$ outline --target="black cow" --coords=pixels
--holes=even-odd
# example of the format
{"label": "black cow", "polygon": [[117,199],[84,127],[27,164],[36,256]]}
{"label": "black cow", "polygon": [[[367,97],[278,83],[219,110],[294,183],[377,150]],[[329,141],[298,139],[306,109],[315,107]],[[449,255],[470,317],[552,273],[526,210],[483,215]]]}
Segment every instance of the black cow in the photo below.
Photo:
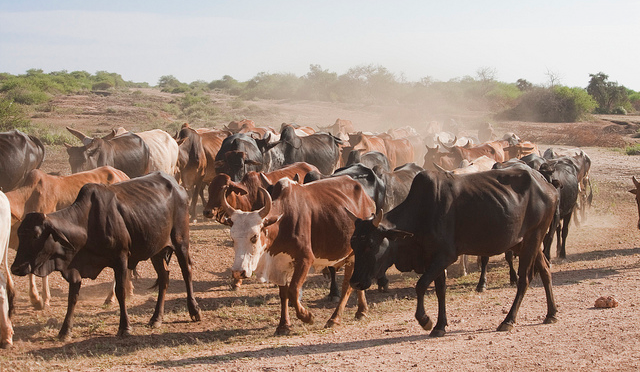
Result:
{"label": "black cow", "polygon": [[102,166],[108,165],[123,171],[130,178],[138,177],[147,174],[150,168],[149,148],[143,140],[136,134],[129,132],[116,136],[114,131],[110,134],[101,138],[93,138],[88,141],[82,146],[72,146],[65,143],[69,157],[69,162],[73,173],[90,170]]}
{"label": "black cow", "polygon": [[317,133],[304,137],[299,137],[295,132],[295,128],[290,125],[283,125],[280,140],[262,147],[269,164],[269,172],[297,162],[305,162],[317,167],[320,172],[325,175],[330,175],[336,169],[340,155],[340,150],[338,145],[343,141],[327,133]]}
{"label": "black cow", "polygon": [[394,263],[400,272],[414,271],[422,275],[416,284],[417,300],[416,319],[425,330],[431,330],[433,322],[425,313],[424,298],[427,288],[434,279],[438,303],[438,320],[430,336],[444,336],[447,323],[445,303],[445,269],[462,254],[486,256],[497,255],[510,249],[520,254],[519,277],[517,293],[510,311],[497,330],[507,331],[513,328],[521,301],[535,272],[540,273],[547,297],[547,314],[544,323],[555,323],[557,310],[552,291],[549,264],[540,247],[552,221],[558,202],[558,191],[538,173],[525,165],[515,165],[509,168],[459,176],[428,171],[421,172],[415,177],[408,196],[405,201],[385,215],[380,212],[372,219],[363,220],[352,216],[355,222],[355,229],[351,242],[355,255],[355,265],[350,284],[357,289],[367,289],[374,278]]}
{"label": "black cow", "polygon": [[[561,258],[566,258],[566,240],[572,216],[576,207],[579,191],[578,170],[578,166],[573,158],[568,156],[563,156],[557,158],[548,160],[540,166],[539,170],[548,181],[559,187],[560,201],[558,211],[558,218],[552,229],[555,229],[557,240],[557,256]],[[544,255],[550,260],[550,247],[553,239],[547,239],[544,244]]]}
{"label": "black cow", "polygon": [[189,223],[187,207],[188,199],[186,191],[178,185],[174,178],[161,172],[155,172],[146,176],[108,186],[100,184],[88,184],[82,187],[75,202],[69,207],[47,215],[40,213],[29,213],[18,228],[19,244],[15,260],[11,268],[12,274],[22,276],[32,273],[39,276],[44,276],[58,270],[69,283],[68,307],[66,316],[58,337],[68,340],[72,326],[72,319],[81,284],[81,278],[95,279],[106,266],[114,269],[116,284],[116,294],[120,308],[119,336],[129,335],[131,328],[125,305],[125,287],[127,269],[134,269],[139,262],[150,258],[158,275],[158,301],[149,325],[155,327],[162,323],[165,294],[168,286],[169,274],[167,267],[171,254],[175,252],[186,284],[188,309],[193,321],[200,320],[200,311],[193,294],[191,274],[191,259],[189,255]]}
{"label": "black cow", "polygon": [[346,166],[357,163],[361,163],[369,168],[373,169],[377,165],[381,166],[383,171],[387,172],[391,171],[389,161],[386,155],[378,151],[370,151],[363,154],[361,150],[354,150],[349,153],[348,158],[346,162]]}
{"label": "black cow", "polygon": [[263,156],[254,138],[246,134],[238,133],[227,137],[223,141],[220,149],[215,157],[215,171],[217,175],[223,173],[229,175],[233,182],[240,182],[246,173],[253,171],[259,172],[263,170]]}
{"label": "black cow", "polygon": [[24,180],[26,175],[32,170],[40,167],[43,161],[45,153],[45,148],[41,141],[35,137],[16,130],[12,130],[8,132],[0,132],[0,190],[7,192],[12,190],[21,185]]}
{"label": "black cow", "polygon": [[424,170],[423,168],[413,163],[408,163],[395,168],[392,172],[384,171],[380,165],[373,168],[373,171],[382,179],[385,186],[385,195],[384,199],[383,212],[388,212],[404,201],[408,194],[415,175]]}
{"label": "black cow", "polygon": [[[580,216],[580,220],[585,220],[586,209],[591,206],[593,197],[593,192],[589,176],[591,164],[591,159],[581,148],[549,148],[544,152],[543,157],[547,159],[552,159],[564,156],[569,156],[574,160],[578,170],[577,176],[579,184],[579,193],[578,200],[576,204],[575,213],[576,215],[575,222],[579,226],[578,211]],[[587,192],[587,187],[590,190]]]}

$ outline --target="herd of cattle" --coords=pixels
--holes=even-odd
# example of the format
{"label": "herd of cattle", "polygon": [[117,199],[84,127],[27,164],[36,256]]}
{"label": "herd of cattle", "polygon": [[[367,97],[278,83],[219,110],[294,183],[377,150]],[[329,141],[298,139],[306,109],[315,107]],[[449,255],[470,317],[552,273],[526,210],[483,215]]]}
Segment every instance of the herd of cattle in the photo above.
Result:
{"label": "herd of cattle", "polygon": [[[202,318],[194,296],[189,248],[189,222],[195,218],[198,196],[202,200],[204,216],[229,226],[236,255],[231,270],[235,286],[252,276],[279,285],[281,316],[276,334],[286,334],[290,332],[289,301],[302,322],[313,323],[313,314],[300,303],[301,289],[310,270],[328,268],[332,276],[330,295],[340,300],[326,326],[338,325],[352,290],[358,295],[357,319],[367,315],[365,292],[375,278],[382,290],[388,287],[387,268],[418,272],[416,320],[435,337],[445,335],[445,269],[463,255],[482,256],[482,272],[477,291],[485,290],[487,257],[504,253],[511,268],[511,281],[518,284],[513,306],[498,330],[512,329],[523,296],[535,272],[540,274],[545,288],[548,307],[545,323],[555,322],[557,311],[552,292],[549,262],[551,242],[557,233],[558,255],[563,258],[571,218],[582,219],[592,197],[589,178],[590,158],[580,149],[549,149],[541,155],[536,145],[509,133],[500,139],[465,137],[439,132],[420,135],[410,126],[378,134],[356,132],[349,120],[340,120],[321,131],[284,123],[279,131],[257,126],[250,119],[231,123],[222,129],[192,128],[186,123],[174,137],[159,129],[134,134],[120,127],[102,138],[93,138],[71,128],[67,129],[82,142],[82,146],[66,145],[72,174],[64,177],[39,171],[46,150],[38,138],[14,131],[0,133],[0,246],[7,277],[0,275],[1,345],[12,345],[13,329],[9,318],[15,294],[7,260],[7,247],[18,249],[10,272],[18,276],[30,275],[30,302],[39,310],[50,303],[47,275],[58,270],[69,283],[68,307],[59,338],[69,338],[82,278],[95,279],[106,266],[114,269],[115,283],[107,302],[115,295],[120,307],[119,335],[126,335],[132,330],[124,300],[131,291],[130,275],[140,261],[150,259],[157,274],[158,299],[149,326],[157,327],[162,323],[164,300],[169,281],[168,264],[175,253],[185,282],[189,315],[195,322]],[[424,310],[424,293],[433,281],[439,304],[435,326]],[[335,282],[335,269],[345,267],[341,291]],[[42,296],[38,293],[34,276],[43,277]],[[514,253],[520,257],[517,274],[512,263]]]}

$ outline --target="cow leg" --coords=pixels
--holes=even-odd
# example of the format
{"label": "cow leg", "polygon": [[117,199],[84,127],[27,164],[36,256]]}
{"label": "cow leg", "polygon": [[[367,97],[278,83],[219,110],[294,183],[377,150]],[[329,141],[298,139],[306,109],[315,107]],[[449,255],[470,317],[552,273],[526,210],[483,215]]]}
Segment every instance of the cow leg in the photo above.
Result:
{"label": "cow leg", "polygon": [[330,265],[327,269],[329,273],[330,280],[330,284],[329,301],[332,302],[339,302],[341,297],[340,292],[337,285],[336,275],[337,275],[336,271],[337,271],[335,267],[331,266]]}
{"label": "cow leg", "polygon": [[486,281],[487,267],[489,259],[489,257],[487,256],[482,256],[481,259],[481,271],[479,281],[477,285],[476,290],[478,292],[483,292],[486,290],[487,286]]}
{"label": "cow leg", "polygon": [[68,341],[70,338],[70,334],[73,324],[73,316],[78,297],[81,284],[81,279],[79,273],[74,273],[72,278],[68,279],[69,283],[68,303],[67,312],[64,320],[61,329],[58,334],[58,338],[62,341]]}
{"label": "cow leg", "polygon": [[551,324],[557,322],[557,310],[552,289],[552,285],[551,274],[548,260],[542,254],[538,254],[536,261],[536,270],[540,275],[545,291],[547,303],[548,308],[546,318],[545,316],[544,324]]}
{"label": "cow leg", "polygon": [[115,287],[116,285],[115,280],[114,280],[111,287],[111,290],[108,294],[103,304],[105,306],[109,306],[115,303],[116,302]]}
{"label": "cow leg", "polygon": [[194,295],[192,280],[192,274],[191,261],[188,249],[188,237],[187,240],[183,240],[181,245],[176,245],[175,253],[182,273],[183,279],[185,283],[187,295],[187,306],[192,321],[201,321],[201,316],[200,309]]}
{"label": "cow leg", "polygon": [[536,258],[539,252],[540,237],[533,237],[531,238],[525,238],[520,253],[517,288],[517,293],[511,308],[505,319],[500,325],[497,330],[500,331],[510,331],[515,324],[518,311],[529,284],[533,277],[533,270]]}
{"label": "cow leg", "polygon": [[435,278],[435,289],[438,301],[438,318],[436,324],[434,328],[430,334],[430,337],[439,337],[444,336],[445,332],[445,328],[448,324],[446,316],[446,277],[443,271],[442,275]]}
{"label": "cow leg", "polygon": [[42,307],[43,309],[50,306],[50,302],[51,296],[50,292],[49,279],[49,275],[42,277]]}
{"label": "cow leg", "polygon": [[199,194],[197,185],[194,185],[191,192],[191,201],[189,209],[189,212],[193,223],[196,223],[197,221],[196,208],[198,196]]}
{"label": "cow leg", "polygon": [[279,295],[281,303],[281,312],[280,321],[275,333],[277,335],[288,335],[291,330],[291,324],[288,311],[288,304],[289,300],[288,291],[288,286],[279,286]]}
{"label": "cow leg", "polygon": [[[353,289],[350,285],[350,279],[353,273],[354,269],[353,257],[344,265],[345,269],[343,281],[342,286],[342,295],[339,303],[331,317],[326,323],[325,328],[333,327],[335,325],[339,325],[341,322],[341,318],[349,298]],[[359,308],[356,317],[359,319],[366,315],[366,308],[361,309],[360,300],[360,295],[359,298]]]}
{"label": "cow leg", "polygon": [[0,271],[0,348],[7,348],[13,345],[12,341],[14,333],[11,321],[9,317],[9,309],[10,307],[9,302],[10,302],[7,289],[7,282],[5,276]]}
{"label": "cow leg", "polygon": [[381,277],[377,279],[378,289],[379,292],[387,293],[389,289],[389,280],[386,275],[386,273],[384,273]]}
{"label": "cow leg", "polygon": [[115,293],[119,304],[120,312],[120,318],[119,327],[117,335],[120,337],[129,336],[131,331],[131,326],[126,307],[126,283],[129,279],[128,277],[127,260],[123,259],[118,262],[114,268],[115,288]]}
{"label": "cow leg", "polygon": [[[432,329],[433,323],[425,311],[424,304],[424,296],[429,285],[435,280],[439,278],[440,289],[436,285],[436,292],[438,295],[439,308],[438,321],[439,328],[434,330],[430,335],[437,336],[443,336],[446,323],[446,315],[444,303],[444,294],[445,288],[441,286],[446,284],[445,270],[450,265],[456,261],[458,257],[456,255],[446,256],[442,254],[433,259],[425,271],[416,284],[417,304],[415,317],[422,328],[428,331]],[[440,251],[444,252],[449,251],[454,253],[454,249],[450,247],[442,247]]]}
{"label": "cow leg", "polygon": [[561,236],[562,240],[559,251],[558,252],[558,257],[561,258],[566,258],[566,239],[568,235],[568,232],[572,215],[573,214],[569,214],[563,219],[563,223]]}
{"label": "cow leg", "polygon": [[165,258],[165,252],[164,250],[150,258],[157,275],[158,298],[157,301],[155,311],[148,324],[149,327],[157,328],[162,324],[164,309],[165,296],[169,280],[169,272]]}
{"label": "cow leg", "polygon": [[517,282],[518,277],[513,264],[514,255],[513,251],[509,250],[510,251],[505,252],[505,260],[507,261],[509,268],[510,280],[510,284],[514,286]]}
{"label": "cow leg", "polygon": [[[295,309],[297,318],[308,324],[313,324],[314,318],[311,312],[303,307],[300,301],[300,294],[302,286],[305,281],[311,265],[307,260],[303,259],[297,264],[288,287],[289,300],[292,302]],[[341,295],[344,297],[344,293]]]}
{"label": "cow leg", "polygon": [[30,301],[33,307],[37,310],[41,310],[43,309],[42,302],[42,298],[41,298],[37,288],[36,280],[36,276],[33,274],[28,274],[29,278],[29,293]]}

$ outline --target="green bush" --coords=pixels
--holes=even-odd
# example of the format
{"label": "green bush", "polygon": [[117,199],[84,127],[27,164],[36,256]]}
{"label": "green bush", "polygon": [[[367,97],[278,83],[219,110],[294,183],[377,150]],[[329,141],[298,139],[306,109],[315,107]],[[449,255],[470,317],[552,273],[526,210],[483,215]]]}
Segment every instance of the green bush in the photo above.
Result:
{"label": "green bush", "polygon": [[25,114],[21,106],[9,100],[5,99],[0,99],[0,131],[6,131],[14,129],[18,129],[23,130],[29,127],[30,121]]}
{"label": "green bush", "polygon": [[586,117],[596,107],[596,103],[584,89],[578,88],[571,88],[564,86],[556,86],[551,88],[535,88],[524,93],[516,106],[497,115],[498,119],[546,122],[576,122]]}
{"label": "green bush", "polygon": [[640,155],[640,144],[636,144],[634,145],[626,146],[625,149],[625,153],[628,155]]}

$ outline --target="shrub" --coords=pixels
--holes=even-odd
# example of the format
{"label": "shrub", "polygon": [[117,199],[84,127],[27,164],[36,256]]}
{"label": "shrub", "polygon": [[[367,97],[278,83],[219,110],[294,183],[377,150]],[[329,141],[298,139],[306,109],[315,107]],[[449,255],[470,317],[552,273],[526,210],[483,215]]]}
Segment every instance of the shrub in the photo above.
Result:
{"label": "shrub", "polygon": [[9,100],[5,99],[0,99],[0,131],[7,131],[13,129],[18,129],[22,130],[30,126],[30,121],[25,114],[21,106]]}
{"label": "shrub", "polygon": [[550,88],[535,88],[523,94],[516,106],[497,115],[497,117],[502,119],[545,122],[574,122],[584,118],[595,108],[596,104],[594,100],[581,88],[571,88],[564,86],[557,86]]}
{"label": "shrub", "polygon": [[612,114],[619,115],[627,115],[627,111],[624,107],[620,106],[619,106],[612,110]]}
{"label": "shrub", "polygon": [[636,145],[626,146],[625,149],[625,153],[628,155],[640,155],[640,144],[634,144]]}

